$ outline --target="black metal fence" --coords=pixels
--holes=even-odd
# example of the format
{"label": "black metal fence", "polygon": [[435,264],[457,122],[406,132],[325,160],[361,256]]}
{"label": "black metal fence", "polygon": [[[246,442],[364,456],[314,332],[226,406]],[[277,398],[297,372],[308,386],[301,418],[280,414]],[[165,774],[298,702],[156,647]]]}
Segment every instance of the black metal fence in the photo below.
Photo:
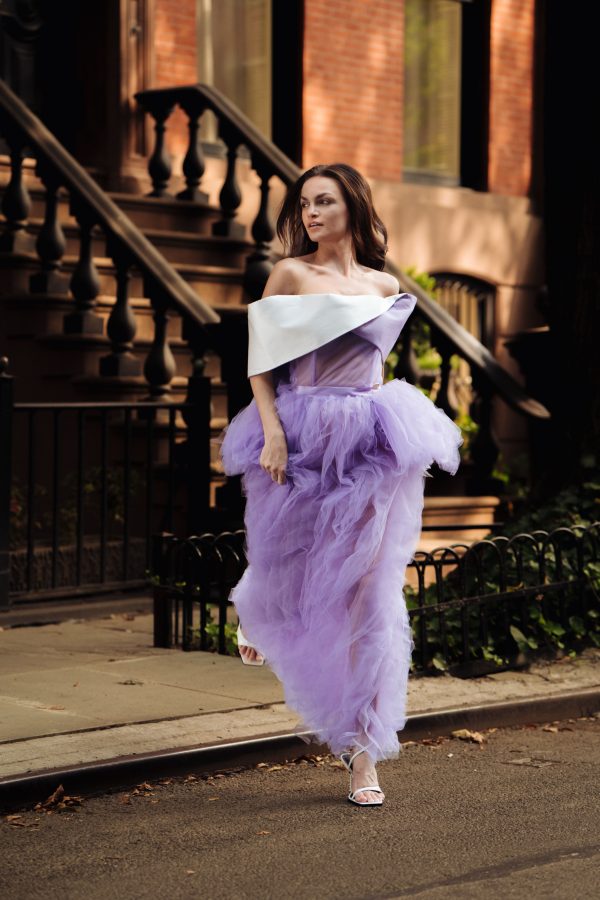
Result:
{"label": "black metal fence", "polygon": [[185,402],[12,403],[12,379],[0,372],[0,608],[9,606],[13,601],[93,593],[105,589],[146,587],[150,568],[152,534],[159,530],[176,530],[182,534],[196,529],[208,510],[210,469],[206,449],[207,424],[204,407]]}
{"label": "black metal fence", "polygon": [[[422,671],[444,670],[466,675],[512,667],[536,654],[591,644],[600,645],[600,521],[587,526],[560,527],[548,532],[540,530],[508,537],[498,535],[470,544],[455,544],[428,552],[418,551],[408,567],[404,591],[414,636],[413,668]],[[151,570],[154,587],[154,646],[180,647],[184,650],[215,650],[221,654],[235,651],[234,631],[237,618],[228,597],[247,565],[244,529],[233,532],[211,533],[180,539],[169,533],[154,534]]]}

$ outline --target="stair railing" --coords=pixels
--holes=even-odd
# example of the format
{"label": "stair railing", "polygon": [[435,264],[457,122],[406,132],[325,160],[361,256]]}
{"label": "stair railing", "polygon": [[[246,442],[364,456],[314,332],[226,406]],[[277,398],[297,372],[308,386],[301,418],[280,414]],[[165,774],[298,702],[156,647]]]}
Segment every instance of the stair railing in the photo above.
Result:
{"label": "stair railing", "polygon": [[[0,133],[10,149],[11,174],[2,199],[5,227],[0,239],[0,250],[14,254],[36,250],[41,268],[30,277],[29,288],[32,293],[72,294],[75,308],[64,316],[63,329],[66,335],[101,335],[104,322],[96,311],[100,283],[92,252],[92,235],[98,226],[106,238],[106,250],[116,269],[116,300],[106,327],[112,346],[109,354],[100,361],[100,375],[141,375],[141,362],[131,353],[136,329],[135,318],[130,304],[128,286],[133,271],[141,274],[145,294],[152,305],[154,325],[153,340],[143,367],[151,398],[164,399],[169,392],[176,366],[166,337],[169,313],[182,316],[195,344],[202,343],[196,332],[206,333],[205,326],[221,322],[218,314],[202,300],[140,230],[5,83],[0,80]],[[45,216],[34,247],[32,235],[26,232],[31,200],[23,178],[23,160],[26,154],[36,159],[36,173],[45,187]],[[70,280],[61,270],[66,241],[56,207],[60,188],[68,190],[70,211],[79,225],[79,256]]]}
{"label": "stair railing", "polygon": [[[167,338],[167,321],[172,314],[182,317],[182,336],[190,348],[192,363],[183,415],[189,448],[193,453],[193,471],[189,478],[189,496],[198,522],[202,521],[210,506],[210,441],[211,415],[210,378],[204,375],[206,351],[213,345],[212,329],[222,318],[202,300],[166,259],[4,81],[0,80],[0,135],[10,152],[10,178],[2,195],[3,232],[0,236],[0,264],[9,265],[20,256],[26,264],[36,250],[40,268],[29,277],[30,293],[72,295],[74,308],[63,316],[64,334],[95,337],[103,333],[103,320],[96,310],[100,282],[92,251],[92,240],[97,227],[106,239],[106,251],[115,266],[116,298],[107,325],[111,352],[100,360],[100,376],[142,376],[142,368],[148,388],[147,400],[156,402],[156,411],[140,408],[138,418],[159,417],[158,407],[171,398],[171,382],[177,368]],[[129,296],[131,274],[141,275],[144,293],[151,305],[154,325],[152,342],[143,363],[132,353],[136,324]],[[66,242],[58,211],[58,200],[61,189],[68,191],[69,209],[79,225],[79,254],[70,279],[61,269]],[[36,173],[45,187],[45,216],[36,241],[27,226],[32,201],[23,177],[23,159],[34,157]],[[0,558],[0,581],[5,566]]]}
{"label": "stair railing", "polygon": [[[269,216],[269,182],[274,175],[289,187],[303,172],[285,154],[263,135],[249,118],[215,87],[201,84],[146,90],[135,94],[136,101],[154,119],[156,140],[147,166],[152,185],[149,197],[173,197],[169,190],[173,170],[166,144],[167,122],[175,107],[179,106],[188,118],[189,141],[183,164],[185,187],[174,196],[182,203],[203,200],[208,195],[200,189],[205,163],[198,137],[202,115],[209,109],[217,117],[219,135],[226,147],[226,171],[219,197],[222,217],[212,225],[213,234],[238,237],[244,234],[244,226],[234,219],[241,200],[241,191],[236,175],[236,161],[242,144],[248,149],[251,167],[260,179],[260,205],[251,227],[254,248],[247,258],[244,279],[244,291],[252,300],[260,297],[274,261],[270,245],[276,233]],[[388,260],[385,268],[398,278],[402,289],[415,294],[418,302],[416,312],[431,328],[432,341],[441,356],[440,384],[435,403],[454,419],[457,412],[451,400],[451,358],[455,353],[470,366],[474,398],[469,411],[478,426],[477,434],[471,446],[473,469],[471,484],[472,492],[495,491],[500,484],[491,475],[499,452],[491,428],[494,396],[499,398],[542,429],[551,417],[544,404],[531,397],[482,344],[408,276]],[[227,378],[230,418],[249,399],[244,359],[238,359],[236,367],[229,362]],[[419,383],[421,375],[411,342],[414,325],[411,319],[403,333],[399,362],[394,373],[412,383]]]}

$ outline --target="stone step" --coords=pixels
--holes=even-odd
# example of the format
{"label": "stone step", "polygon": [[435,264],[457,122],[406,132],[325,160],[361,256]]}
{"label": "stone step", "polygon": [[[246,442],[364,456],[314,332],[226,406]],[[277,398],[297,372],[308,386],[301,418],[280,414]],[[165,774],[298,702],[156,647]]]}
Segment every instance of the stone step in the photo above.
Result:
{"label": "stone step", "polygon": [[[244,305],[242,283],[244,275],[244,267],[225,266],[202,264],[178,263],[174,267],[196,292],[203,302],[214,307],[222,306],[227,307]],[[0,253],[0,298],[4,295],[22,294],[29,292],[29,279],[32,274],[39,272],[39,260],[35,252],[25,253]],[[99,294],[113,296],[116,288],[115,268],[110,258],[104,256],[93,258],[99,280]],[[145,297],[142,275],[133,267],[129,284],[129,295],[132,299]],[[79,259],[74,255],[64,255],[61,270],[69,280]]]}
{"label": "stone step", "polygon": [[[243,267],[247,254],[253,249],[253,244],[247,240],[209,234],[146,227],[142,227],[143,233],[167,260],[175,264],[182,263],[219,265],[227,267]],[[79,226],[75,220],[69,218],[61,223],[66,242],[65,255],[77,256],[79,252]],[[92,234],[92,252],[95,257],[102,258],[106,256],[106,241],[102,228],[96,227]],[[43,219],[30,214],[26,231],[36,239],[43,224]]]}

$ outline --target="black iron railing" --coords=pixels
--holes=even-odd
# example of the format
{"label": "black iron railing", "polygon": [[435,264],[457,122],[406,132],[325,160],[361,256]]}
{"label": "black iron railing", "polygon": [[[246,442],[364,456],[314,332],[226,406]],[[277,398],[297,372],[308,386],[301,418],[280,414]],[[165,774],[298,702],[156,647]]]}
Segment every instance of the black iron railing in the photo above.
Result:
{"label": "black iron railing", "polygon": [[204,514],[209,505],[209,471],[205,433],[210,412],[208,395],[196,396],[195,402],[148,402],[12,403],[12,379],[6,372],[6,358],[0,361],[0,484],[0,609],[20,600],[87,594],[107,589],[143,587],[147,582],[151,558],[151,536],[158,528],[185,533],[205,526]]}
{"label": "black iron railing", "polygon": [[[404,591],[415,638],[414,668],[422,672],[443,669],[468,674],[511,667],[523,659],[523,653],[554,652],[562,646],[594,643],[600,647],[600,521],[590,525],[518,534],[510,538],[498,535],[470,544],[455,544],[428,552],[418,551],[408,567]],[[154,586],[155,646],[232,652],[236,615],[227,598],[247,567],[245,530],[180,539],[165,533],[154,535],[151,578]]]}

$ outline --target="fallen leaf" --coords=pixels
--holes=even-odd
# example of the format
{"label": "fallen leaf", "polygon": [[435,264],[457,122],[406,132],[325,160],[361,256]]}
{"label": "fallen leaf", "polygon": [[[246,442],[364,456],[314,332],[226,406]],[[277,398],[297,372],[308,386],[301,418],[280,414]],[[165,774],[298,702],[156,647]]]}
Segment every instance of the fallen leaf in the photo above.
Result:
{"label": "fallen leaf", "polygon": [[269,831],[264,830],[256,832],[257,835],[268,835],[272,833]]}
{"label": "fallen leaf", "polygon": [[282,765],[272,765],[266,770],[269,772],[281,770],[284,768]]}
{"label": "fallen leaf", "polygon": [[558,728],[557,726],[547,725],[548,726],[544,726],[541,730],[548,732],[556,733],[558,732]]}
{"label": "fallen leaf", "polygon": [[[61,783],[52,794],[43,802],[39,805],[43,808],[47,808],[57,804],[57,803],[61,801],[64,796],[64,788]],[[38,809],[38,805],[34,808]]]}
{"label": "fallen leaf", "polygon": [[485,737],[479,732],[471,731],[468,729],[459,729],[451,732],[452,737],[458,738],[462,740],[469,740],[480,744],[485,741]]}
{"label": "fallen leaf", "polygon": [[218,801],[221,798],[217,797],[210,797],[212,798],[207,798],[208,802]]}
{"label": "fallen leaf", "polygon": [[256,765],[256,768],[268,768],[268,763],[261,762]]}
{"label": "fallen leaf", "polygon": [[186,870],[185,874],[189,875],[194,874],[196,874],[196,871],[191,869],[187,869],[189,870]]}
{"label": "fallen leaf", "polygon": [[346,768],[342,762],[338,760],[331,762],[329,767],[341,769],[345,769]]}

